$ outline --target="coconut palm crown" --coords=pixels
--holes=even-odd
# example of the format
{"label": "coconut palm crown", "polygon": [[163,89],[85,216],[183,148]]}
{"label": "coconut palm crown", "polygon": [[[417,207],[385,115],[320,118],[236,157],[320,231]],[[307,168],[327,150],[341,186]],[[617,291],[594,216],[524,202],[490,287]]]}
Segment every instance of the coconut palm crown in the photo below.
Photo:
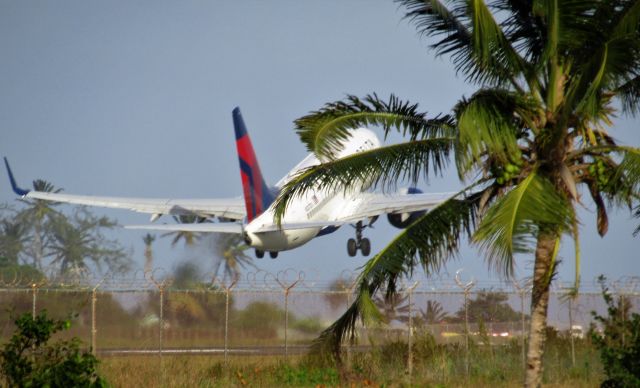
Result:
{"label": "coconut palm crown", "polygon": [[[348,189],[364,181],[384,189],[406,179],[413,182],[444,172],[451,157],[466,188],[414,222],[361,268],[355,302],[319,339],[318,344],[329,345],[338,353],[340,343],[348,337],[353,338],[356,322],[379,318],[371,295],[382,290],[389,299],[397,292],[397,281],[420,267],[430,275],[457,253],[461,238],[468,236],[486,256],[488,265],[508,277],[514,273],[514,254],[527,253],[534,255],[531,319],[526,386],[541,385],[542,358],[550,284],[556,271],[558,249],[563,233],[572,237],[576,247],[576,285],[579,279],[579,223],[575,209],[580,206],[595,206],[598,234],[605,235],[608,227],[607,207],[637,207],[640,190],[640,149],[617,144],[607,130],[617,115],[636,115],[640,109],[640,1],[497,0],[487,4],[482,0],[448,1],[399,0],[407,11],[406,15],[438,55],[450,57],[458,74],[477,87],[475,94],[461,99],[449,114],[428,118],[416,105],[397,98],[381,99],[375,94],[360,98],[351,95],[295,121],[297,133],[308,149],[330,161],[304,170],[285,186],[277,201],[277,220],[283,215],[289,201],[312,187],[329,190],[343,186]],[[339,159],[331,158],[352,129],[365,125],[381,126],[385,134],[398,130],[408,141]]]}

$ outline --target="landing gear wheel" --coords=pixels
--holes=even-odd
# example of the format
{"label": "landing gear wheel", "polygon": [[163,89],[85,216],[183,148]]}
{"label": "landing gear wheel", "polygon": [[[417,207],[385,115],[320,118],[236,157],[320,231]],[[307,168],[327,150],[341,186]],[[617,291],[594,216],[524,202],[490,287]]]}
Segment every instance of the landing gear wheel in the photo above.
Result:
{"label": "landing gear wheel", "polygon": [[258,259],[262,259],[264,256],[264,254],[265,252],[261,250],[257,249],[255,249],[255,254]]}
{"label": "landing gear wheel", "polygon": [[269,254],[272,260],[273,259],[274,259],[278,257],[278,251],[270,251]]}
{"label": "landing gear wheel", "polygon": [[347,243],[347,250],[350,257],[354,257],[356,255],[357,251],[357,245],[355,239],[351,238],[350,238]]}
{"label": "landing gear wheel", "polygon": [[362,253],[363,256],[367,256],[370,254],[371,248],[370,240],[367,238],[365,238],[361,240],[360,245],[360,249]]}

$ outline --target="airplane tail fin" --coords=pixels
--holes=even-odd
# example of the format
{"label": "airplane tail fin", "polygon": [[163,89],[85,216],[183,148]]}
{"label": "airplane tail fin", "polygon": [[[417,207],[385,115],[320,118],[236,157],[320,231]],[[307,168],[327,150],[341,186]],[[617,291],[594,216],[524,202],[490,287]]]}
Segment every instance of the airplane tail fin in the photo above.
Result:
{"label": "airplane tail fin", "polygon": [[239,108],[237,106],[233,111],[233,118],[237,150],[239,161],[245,202],[247,213],[247,217],[249,222],[264,212],[273,201],[275,197],[266,184],[263,177],[250,139],[243,119]]}

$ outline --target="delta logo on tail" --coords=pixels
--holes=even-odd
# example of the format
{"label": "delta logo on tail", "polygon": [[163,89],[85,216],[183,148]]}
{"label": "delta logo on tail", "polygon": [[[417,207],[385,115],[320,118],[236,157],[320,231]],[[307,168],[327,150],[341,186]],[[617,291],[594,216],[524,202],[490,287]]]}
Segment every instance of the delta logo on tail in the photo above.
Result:
{"label": "delta logo on tail", "polygon": [[247,220],[250,222],[264,212],[274,200],[274,196],[267,186],[264,180],[249,136],[239,108],[237,106],[233,111],[233,119],[236,141],[237,151],[238,155],[246,209],[247,213]]}

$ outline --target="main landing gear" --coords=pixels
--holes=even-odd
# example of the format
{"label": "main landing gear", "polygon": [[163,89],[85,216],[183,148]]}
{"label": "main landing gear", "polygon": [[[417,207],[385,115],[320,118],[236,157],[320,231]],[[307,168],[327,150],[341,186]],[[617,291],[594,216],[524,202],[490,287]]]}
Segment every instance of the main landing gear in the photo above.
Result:
{"label": "main landing gear", "polygon": [[359,249],[361,250],[363,256],[369,256],[371,248],[370,240],[367,238],[362,238],[362,231],[365,227],[361,220],[355,225],[356,233],[356,239],[350,238],[347,243],[347,249],[349,256],[354,257]]}
{"label": "main landing gear", "polygon": [[[264,257],[265,251],[257,249],[255,249],[255,254],[258,259],[262,259]],[[270,251],[269,254],[272,259],[274,259],[278,257],[278,251]]]}

